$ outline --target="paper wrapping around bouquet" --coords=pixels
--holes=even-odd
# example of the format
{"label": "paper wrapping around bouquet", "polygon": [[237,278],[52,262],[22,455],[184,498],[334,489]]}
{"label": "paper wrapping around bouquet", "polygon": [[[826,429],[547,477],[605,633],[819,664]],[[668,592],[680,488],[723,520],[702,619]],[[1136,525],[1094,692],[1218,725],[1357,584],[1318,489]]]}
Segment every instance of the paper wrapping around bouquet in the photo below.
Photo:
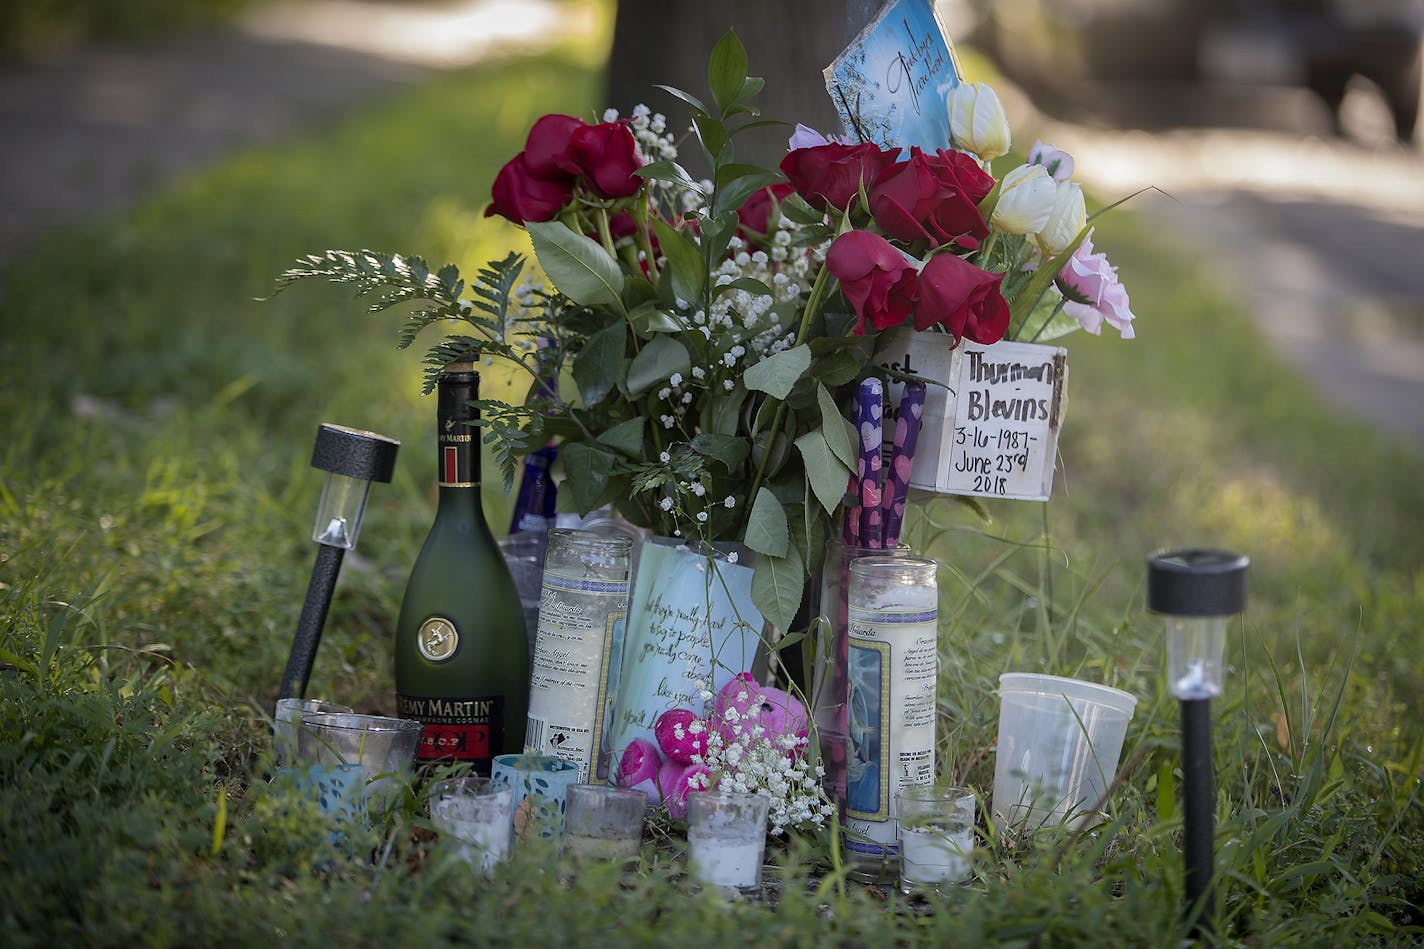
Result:
{"label": "paper wrapping around bouquet", "polygon": [[624,749],[638,737],[655,742],[653,725],[663,712],[676,708],[688,708],[701,716],[709,710],[702,691],[716,693],[739,672],[751,670],[758,654],[764,620],[751,598],[752,567],[673,545],[664,539],[654,539],[643,545],[630,603],[621,668],[611,712],[609,738],[614,774]]}
{"label": "paper wrapping around bouquet", "polygon": [[[1067,350],[1059,346],[1001,341],[988,347],[962,339],[954,349],[949,335],[902,328],[883,335],[875,359],[882,366],[928,379],[922,430],[910,475],[910,486],[941,494],[970,495],[1027,500],[1048,500],[1052,487],[1059,431],[1066,399]],[[887,392],[886,416],[893,414],[904,386],[892,383]]]}

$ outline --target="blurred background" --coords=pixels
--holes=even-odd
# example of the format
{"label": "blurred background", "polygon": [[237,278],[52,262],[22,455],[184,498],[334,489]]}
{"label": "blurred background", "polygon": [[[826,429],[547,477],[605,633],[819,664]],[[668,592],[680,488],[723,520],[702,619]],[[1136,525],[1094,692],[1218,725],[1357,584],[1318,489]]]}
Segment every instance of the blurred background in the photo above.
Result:
{"label": "blurred background", "polygon": [[[1424,446],[1424,269],[1415,265],[1424,244],[1424,185],[1420,125],[1422,0],[939,0],[938,9],[971,74],[991,75],[1010,112],[1020,150],[1041,137],[1079,156],[1079,176],[1106,203],[1151,188],[1130,201],[1243,293],[1261,329],[1336,405]],[[872,0],[725,0],[714,5],[693,0],[404,0],[10,0],[0,16],[0,266],[56,226],[126,207],[159,185],[236,150],[327,125],[359,105],[436,74],[582,37],[606,50],[607,102],[627,113],[656,82],[700,90],[706,49],[734,23],[756,71],[769,77],[766,113],[834,131],[836,123],[819,75],[879,6]],[[773,165],[784,148],[784,129],[760,131],[750,156]],[[652,102],[676,120],[676,101]]]}

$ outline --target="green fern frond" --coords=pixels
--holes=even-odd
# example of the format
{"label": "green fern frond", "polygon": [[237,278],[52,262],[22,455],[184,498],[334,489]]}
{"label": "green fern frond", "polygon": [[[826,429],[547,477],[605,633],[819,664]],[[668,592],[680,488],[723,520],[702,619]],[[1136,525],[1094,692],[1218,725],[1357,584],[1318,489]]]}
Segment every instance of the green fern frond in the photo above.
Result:
{"label": "green fern frond", "polygon": [[519,458],[547,440],[544,434],[542,413],[527,406],[514,406],[498,400],[481,399],[473,403],[479,410],[478,425],[486,431],[482,441],[489,445],[502,473],[505,491],[512,490],[519,465]]}
{"label": "green fern frond", "polygon": [[[512,321],[509,312],[513,288],[523,268],[524,260],[520,255],[511,252],[502,260],[489,262],[478,271],[478,278],[471,288],[474,309],[489,315],[490,319],[471,315],[467,317],[486,326],[497,339],[504,341],[509,334]],[[516,321],[518,312],[520,308],[516,308]]]}

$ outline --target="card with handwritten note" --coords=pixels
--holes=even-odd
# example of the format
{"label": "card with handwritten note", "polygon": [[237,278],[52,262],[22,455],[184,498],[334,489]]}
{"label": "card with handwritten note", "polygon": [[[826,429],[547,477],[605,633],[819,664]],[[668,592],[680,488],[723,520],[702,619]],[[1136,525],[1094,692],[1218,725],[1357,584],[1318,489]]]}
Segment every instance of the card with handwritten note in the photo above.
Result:
{"label": "card with handwritten note", "polygon": [[751,603],[752,567],[679,547],[650,542],[642,548],[629,611],[621,672],[614,699],[608,741],[615,764],[623,749],[636,738],[653,739],[653,724],[664,711],[685,707],[703,715],[709,705],[700,695],[705,690],[714,694],[738,673],[754,668],[764,619]]}
{"label": "card with handwritten note", "polygon": [[[1051,491],[1068,374],[1066,349],[1048,345],[1001,341],[988,347],[965,340],[951,350],[949,335],[901,331],[885,334],[878,349],[875,361],[893,372],[909,374],[929,379],[921,431],[909,486],[943,494],[971,495],[1026,500],[1048,500]],[[890,405],[898,398],[898,384],[887,387]]]}
{"label": "card with handwritten note", "polygon": [[931,0],[898,0],[883,7],[846,50],[824,71],[826,85],[849,137],[885,146],[917,146],[929,152],[950,147],[950,129],[946,104],[946,93],[960,83],[961,69]]}

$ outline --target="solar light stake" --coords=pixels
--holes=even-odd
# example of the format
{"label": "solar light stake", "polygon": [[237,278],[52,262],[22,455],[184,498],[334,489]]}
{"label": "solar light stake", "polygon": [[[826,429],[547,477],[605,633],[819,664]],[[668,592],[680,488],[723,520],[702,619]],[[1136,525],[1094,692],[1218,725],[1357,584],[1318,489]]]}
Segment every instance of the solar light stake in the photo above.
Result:
{"label": "solar light stake", "polygon": [[390,483],[400,442],[370,432],[324,423],[318,427],[311,463],[313,467],[328,471],[312,535],[319,548],[279,693],[279,698],[304,697],[345,550],[355,547],[371,481]]}
{"label": "solar light stake", "polygon": [[1152,554],[1148,560],[1148,609],[1165,617],[1167,631],[1168,689],[1181,703],[1185,885],[1185,916],[1193,936],[1210,937],[1214,905],[1214,771],[1212,759],[1210,699],[1222,692],[1223,649],[1227,619],[1245,610],[1248,557],[1217,550],[1188,549]]}

